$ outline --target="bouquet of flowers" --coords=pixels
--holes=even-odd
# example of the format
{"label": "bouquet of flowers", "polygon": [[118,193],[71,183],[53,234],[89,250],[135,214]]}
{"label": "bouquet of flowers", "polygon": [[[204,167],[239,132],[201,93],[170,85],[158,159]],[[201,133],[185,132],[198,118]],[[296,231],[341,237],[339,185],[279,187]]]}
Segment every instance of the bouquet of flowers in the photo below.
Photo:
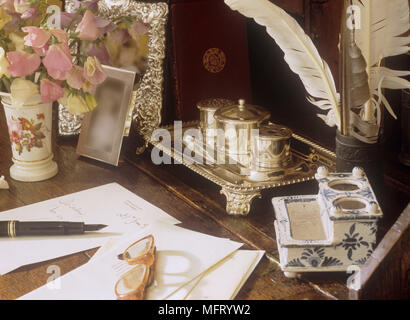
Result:
{"label": "bouquet of flowers", "polygon": [[66,107],[73,114],[81,114],[92,110],[98,105],[93,95],[95,87],[104,81],[106,76],[102,68],[100,60],[94,55],[85,55],[78,50],[86,43],[88,47],[95,44],[109,32],[118,27],[110,21],[95,16],[97,1],[93,0],[79,2],[78,7],[74,13],[57,12],[58,16],[53,17],[56,13],[48,9],[50,5],[46,0],[0,0],[0,90],[9,94],[15,103],[23,104],[32,96],[40,94],[43,103],[47,103],[57,101]]}

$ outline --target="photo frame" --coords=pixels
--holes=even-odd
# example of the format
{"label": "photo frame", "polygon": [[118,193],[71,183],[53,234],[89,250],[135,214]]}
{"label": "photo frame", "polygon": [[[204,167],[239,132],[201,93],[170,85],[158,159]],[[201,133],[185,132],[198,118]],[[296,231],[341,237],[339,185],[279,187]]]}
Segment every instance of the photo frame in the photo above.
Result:
{"label": "photo frame", "polygon": [[76,152],[80,155],[110,164],[117,166],[118,165],[122,144],[124,129],[133,95],[133,89],[136,73],[132,71],[112,67],[103,65],[103,68],[107,76],[106,80],[97,87],[95,95],[98,105],[94,110],[86,114],[82,122],[82,129],[79,138]]}
{"label": "photo frame", "polygon": [[[146,68],[140,79],[138,87],[134,92],[133,96],[134,101],[127,116],[126,126],[124,129],[125,136],[128,133],[131,122],[134,121],[138,122],[137,134],[148,141],[153,131],[158,128],[161,122],[161,114],[163,99],[164,65],[166,42],[166,28],[168,17],[168,4],[165,2],[146,2],[131,0],[100,0],[98,4],[99,8],[98,15],[113,20],[122,16],[128,16],[149,26],[148,30]],[[58,108],[58,136],[75,136],[79,134],[81,130],[81,123],[83,116],[77,116],[71,115],[65,107],[61,105]],[[72,12],[76,5],[77,0],[65,0],[65,8],[67,12]]]}

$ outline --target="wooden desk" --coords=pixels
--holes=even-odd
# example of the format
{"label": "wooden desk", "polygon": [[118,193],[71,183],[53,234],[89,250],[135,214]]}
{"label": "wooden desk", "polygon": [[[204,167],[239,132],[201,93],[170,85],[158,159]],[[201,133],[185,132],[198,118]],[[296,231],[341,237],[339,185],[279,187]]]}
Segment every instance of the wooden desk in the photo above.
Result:
{"label": "wooden desk", "polygon": [[[270,197],[291,194],[311,194],[317,192],[315,182],[296,185],[268,191],[263,193],[263,199],[256,200],[248,217],[236,218],[226,215],[224,199],[219,193],[216,186],[179,165],[157,166],[150,161],[150,153],[147,152],[136,161],[135,166],[122,160],[118,168],[102,164],[98,162],[78,157],[75,153],[75,141],[60,141],[55,148],[55,158],[60,170],[57,176],[48,181],[35,183],[24,183],[11,180],[9,174],[11,154],[4,114],[0,111],[0,174],[5,175],[10,185],[10,190],[0,190],[0,211],[11,209],[94,187],[115,181],[183,222],[183,227],[221,237],[226,237],[245,243],[244,249],[264,249],[267,253],[238,295],[237,299],[348,299],[348,291],[345,285],[347,277],[344,273],[332,274],[306,274],[300,279],[287,279],[278,266],[278,256],[273,225],[274,214],[270,202]],[[97,249],[94,249],[68,256],[24,267],[0,277],[0,299],[15,299],[45,284],[50,275],[46,272],[49,265],[59,265],[63,275],[87,262]],[[386,194],[388,213],[388,217],[385,221],[394,221],[393,216],[397,217],[406,205],[407,196],[389,189]],[[391,224],[387,223],[380,233],[384,233]]]}

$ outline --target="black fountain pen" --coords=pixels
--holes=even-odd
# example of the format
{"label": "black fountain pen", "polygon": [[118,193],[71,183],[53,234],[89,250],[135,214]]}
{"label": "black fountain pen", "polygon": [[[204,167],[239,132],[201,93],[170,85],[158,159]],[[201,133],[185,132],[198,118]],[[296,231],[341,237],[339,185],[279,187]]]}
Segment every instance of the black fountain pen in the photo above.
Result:
{"label": "black fountain pen", "polygon": [[39,236],[70,235],[83,234],[88,231],[97,231],[106,227],[108,225],[98,224],[86,224],[83,222],[74,222],[52,221],[0,221],[0,237],[9,237],[11,238],[21,236]]}

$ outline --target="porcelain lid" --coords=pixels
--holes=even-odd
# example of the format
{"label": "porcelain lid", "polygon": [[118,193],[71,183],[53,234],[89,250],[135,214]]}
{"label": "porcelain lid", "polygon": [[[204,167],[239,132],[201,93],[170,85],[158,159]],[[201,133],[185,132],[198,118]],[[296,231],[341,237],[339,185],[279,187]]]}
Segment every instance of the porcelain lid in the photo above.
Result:
{"label": "porcelain lid", "polygon": [[269,118],[271,113],[259,106],[245,104],[245,100],[240,99],[238,105],[233,105],[221,108],[222,109],[217,110],[214,116],[218,121],[226,122],[243,123],[259,123]]}

